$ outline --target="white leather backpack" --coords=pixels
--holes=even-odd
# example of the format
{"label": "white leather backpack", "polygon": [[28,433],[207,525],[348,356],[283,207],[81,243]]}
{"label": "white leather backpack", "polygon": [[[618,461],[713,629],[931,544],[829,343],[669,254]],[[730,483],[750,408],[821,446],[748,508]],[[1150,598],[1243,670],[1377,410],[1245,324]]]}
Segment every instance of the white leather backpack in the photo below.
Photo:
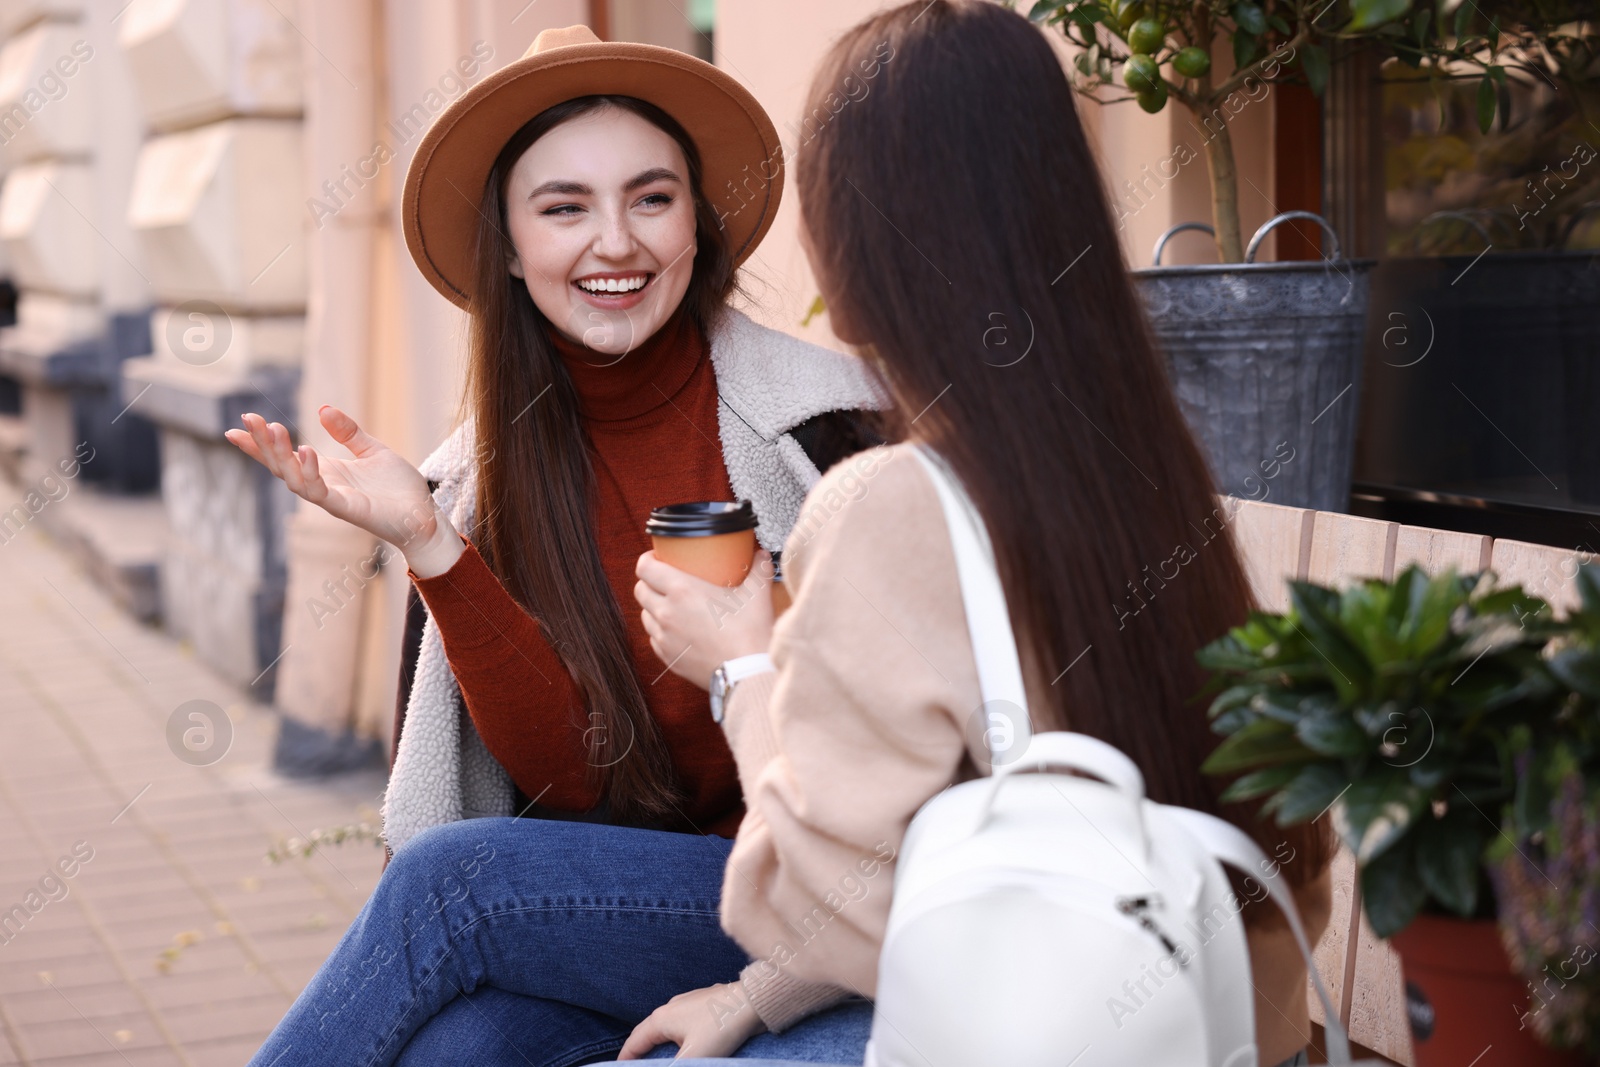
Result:
{"label": "white leather backpack", "polygon": [[952,472],[934,452],[916,450],[939,491],[953,544],[989,728],[992,775],[953,786],[926,803],[912,821],[899,854],[865,1067],[1257,1067],[1253,990],[1244,926],[1223,864],[1251,874],[1285,913],[1325,1009],[1329,1063],[1349,1064],[1348,1045],[1311,956],[1291,893],[1254,841],[1231,824],[1201,812],[1149,802],[1139,768],[1118,749],[1086,735],[1067,732],[1030,733],[1020,663],[985,527]]}

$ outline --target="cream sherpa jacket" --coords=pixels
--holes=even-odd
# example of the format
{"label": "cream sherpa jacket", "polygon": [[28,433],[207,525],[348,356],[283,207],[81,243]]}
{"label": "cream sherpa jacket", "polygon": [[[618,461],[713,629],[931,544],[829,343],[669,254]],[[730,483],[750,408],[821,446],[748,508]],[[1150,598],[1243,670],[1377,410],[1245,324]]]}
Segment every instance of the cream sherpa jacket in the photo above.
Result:
{"label": "cream sherpa jacket", "polygon": [[[805,497],[821,475],[788,431],[811,417],[828,411],[887,407],[888,397],[869,369],[857,359],[771,330],[730,309],[709,332],[708,341],[719,394],[719,435],[730,483],[737,496],[751,501],[761,521],[756,536],[769,551],[781,550]],[[436,622],[430,617],[426,621],[404,724],[383,807],[383,837],[394,852],[426,828],[465,818],[512,815],[513,785],[507,773],[491,756],[464,710]],[[473,427],[466,422],[420,466],[423,474],[436,483],[435,500],[460,531],[472,529],[476,494]]]}

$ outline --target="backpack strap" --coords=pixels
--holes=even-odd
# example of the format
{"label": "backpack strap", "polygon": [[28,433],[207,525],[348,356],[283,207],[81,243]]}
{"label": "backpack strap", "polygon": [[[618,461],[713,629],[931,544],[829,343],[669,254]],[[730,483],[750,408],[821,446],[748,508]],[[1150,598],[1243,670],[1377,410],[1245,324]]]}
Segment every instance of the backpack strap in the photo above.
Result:
{"label": "backpack strap", "polygon": [[[982,697],[989,725],[983,736],[993,765],[1012,762],[1028,749],[1032,731],[1022,673],[1004,593],[994,561],[991,543],[980,515],[955,476],[941,457],[921,444],[908,445],[926,469],[938,493],[949,530]],[[993,737],[1010,737],[1004,746],[996,746]]]}
{"label": "backpack strap", "polygon": [[1163,812],[1174,819],[1218,861],[1254,877],[1265,886],[1270,897],[1283,913],[1305,961],[1312,983],[1324,1010],[1328,1063],[1337,1067],[1351,1063],[1348,1039],[1320,975],[1290,890],[1277,877],[1259,878],[1269,861],[1264,852],[1250,837],[1231,823],[1202,812],[1182,807],[1164,806]]}

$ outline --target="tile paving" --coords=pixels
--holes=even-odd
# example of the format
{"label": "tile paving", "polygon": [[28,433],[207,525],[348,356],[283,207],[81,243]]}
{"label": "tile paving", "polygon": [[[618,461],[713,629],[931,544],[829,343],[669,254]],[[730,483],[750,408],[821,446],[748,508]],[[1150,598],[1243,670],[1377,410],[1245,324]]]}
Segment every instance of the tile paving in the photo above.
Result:
{"label": "tile paving", "polygon": [[[381,873],[381,851],[361,841],[273,866],[265,857],[275,843],[319,829],[376,819],[383,777],[368,773],[325,782],[288,781],[269,770],[275,716],[201,665],[181,643],[125,615],[34,527],[0,546],[0,1067],[235,1067],[246,1062],[352,920]],[[233,736],[224,756],[204,766],[184,761],[169,746],[168,718],[188,700],[207,700],[225,711]]]}

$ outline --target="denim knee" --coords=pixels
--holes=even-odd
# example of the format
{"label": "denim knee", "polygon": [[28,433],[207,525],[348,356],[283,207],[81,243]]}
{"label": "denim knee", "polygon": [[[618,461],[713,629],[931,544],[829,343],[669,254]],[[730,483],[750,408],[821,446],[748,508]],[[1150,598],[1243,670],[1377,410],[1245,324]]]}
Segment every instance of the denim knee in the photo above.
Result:
{"label": "denim knee", "polygon": [[501,850],[497,840],[504,831],[503,825],[516,820],[486,818],[456,821],[428,828],[411,839],[394,854],[380,881],[380,888],[420,895],[435,891],[450,899],[464,895],[463,885],[477,878]]}

